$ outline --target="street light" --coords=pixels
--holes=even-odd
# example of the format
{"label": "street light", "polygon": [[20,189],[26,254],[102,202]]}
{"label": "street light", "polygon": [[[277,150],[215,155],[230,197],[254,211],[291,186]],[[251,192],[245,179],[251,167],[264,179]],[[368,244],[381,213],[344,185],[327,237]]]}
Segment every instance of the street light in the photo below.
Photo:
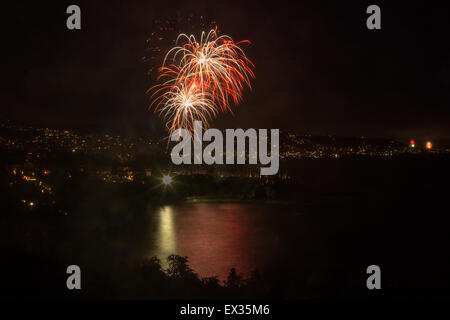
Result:
{"label": "street light", "polygon": [[162,184],[166,185],[170,185],[172,182],[172,177],[168,176],[170,175],[165,175],[162,179]]}

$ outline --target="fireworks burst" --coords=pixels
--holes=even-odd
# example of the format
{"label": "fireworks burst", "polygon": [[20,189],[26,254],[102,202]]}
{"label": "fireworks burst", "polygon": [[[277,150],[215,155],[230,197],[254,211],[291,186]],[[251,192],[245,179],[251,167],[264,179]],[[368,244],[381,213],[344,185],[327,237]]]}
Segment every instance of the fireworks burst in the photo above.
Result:
{"label": "fireworks burst", "polygon": [[184,128],[192,132],[194,121],[200,120],[205,124],[216,115],[216,109],[209,93],[207,92],[203,92],[195,82],[188,84],[182,82],[175,86],[171,86],[171,89],[165,92],[157,98],[158,104],[155,108],[156,111],[159,107],[159,111],[167,121],[166,125],[170,133],[179,128]]}
{"label": "fireworks burst", "polygon": [[203,31],[199,43],[193,35],[180,34],[177,39],[177,44],[182,40],[186,41],[181,45],[174,47],[166,54],[163,64],[164,66],[168,58],[172,57],[172,61],[178,66],[179,70],[178,76],[179,80],[194,78],[199,80],[200,87],[203,92],[207,91],[211,92],[212,99],[219,105],[222,110],[231,109],[229,100],[230,96],[236,105],[242,97],[241,93],[245,85],[251,88],[249,77],[255,77],[251,69],[253,65],[238,45],[242,43],[247,43],[250,41],[243,41],[235,43],[228,35],[218,36],[216,30],[212,30],[207,34]]}
{"label": "fireworks burst", "polygon": [[[246,86],[251,88],[250,78],[254,78],[253,64],[245,55],[239,44],[244,43],[249,43],[249,41],[243,41],[236,43],[227,35],[218,36],[216,30],[212,30],[208,33],[202,32],[199,42],[194,35],[180,34],[177,39],[175,47],[169,50],[164,59],[163,65],[160,69],[159,84],[149,89],[153,101],[150,107],[164,116],[167,121],[166,125],[170,133],[175,129],[184,128],[192,131],[194,120],[201,120],[205,127],[209,126],[207,121],[216,116],[219,111],[231,110],[231,103],[237,105],[242,98],[242,92]],[[168,60],[171,64],[167,65]]]}

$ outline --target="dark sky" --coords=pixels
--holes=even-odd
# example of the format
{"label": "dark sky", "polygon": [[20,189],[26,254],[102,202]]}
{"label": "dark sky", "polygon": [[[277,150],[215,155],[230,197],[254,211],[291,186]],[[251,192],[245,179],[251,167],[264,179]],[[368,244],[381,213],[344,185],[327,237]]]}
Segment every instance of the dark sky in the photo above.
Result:
{"label": "dark sky", "polygon": [[[317,134],[360,135],[401,138],[450,138],[450,35],[450,6],[432,2],[396,1],[383,2],[351,1],[279,1],[246,3],[226,1],[96,1],[28,1],[2,6],[2,117],[34,124],[63,127],[153,132],[162,126],[162,120],[146,110],[149,98],[144,92],[152,84],[147,72],[148,66],[140,60],[147,50],[146,40],[154,27],[154,20],[176,15],[203,15],[217,22],[221,30],[236,40],[249,39],[253,43],[245,51],[256,66],[253,90],[244,92],[244,100],[235,110],[235,115],[222,115],[211,124],[216,127],[277,128]],[[66,7],[71,4],[79,4],[82,12],[82,31],[66,30]],[[374,2],[382,9],[382,30],[371,31],[366,28],[366,7]]]}

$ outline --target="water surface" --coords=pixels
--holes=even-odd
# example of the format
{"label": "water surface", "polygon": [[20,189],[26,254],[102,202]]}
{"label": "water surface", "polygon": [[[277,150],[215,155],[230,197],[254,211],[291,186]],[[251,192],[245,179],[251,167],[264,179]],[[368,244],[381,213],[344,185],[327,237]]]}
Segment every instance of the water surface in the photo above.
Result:
{"label": "water surface", "polygon": [[159,257],[165,264],[165,259],[168,255],[173,254],[188,256],[193,270],[203,277],[210,276],[219,276],[222,280],[233,266],[246,275],[255,269],[263,270],[277,258],[285,247],[292,233],[298,232],[297,226],[302,214],[292,206],[278,204],[250,203],[196,203],[161,207],[154,215],[149,231],[149,245],[146,255]]}

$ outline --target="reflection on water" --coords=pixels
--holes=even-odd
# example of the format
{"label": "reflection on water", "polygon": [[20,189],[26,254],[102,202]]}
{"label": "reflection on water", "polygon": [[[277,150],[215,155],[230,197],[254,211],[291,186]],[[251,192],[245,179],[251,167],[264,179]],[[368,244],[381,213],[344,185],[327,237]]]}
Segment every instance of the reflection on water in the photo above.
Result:
{"label": "reflection on water", "polygon": [[278,207],[263,205],[233,203],[229,204],[221,204],[201,203],[199,204],[189,204],[162,207],[152,219],[150,230],[149,248],[147,252],[147,256],[156,256],[162,260],[163,266],[167,267],[165,259],[169,254],[177,254],[189,257],[192,268],[201,276],[218,276],[223,279],[232,267],[236,267],[238,271],[248,275],[250,271],[256,268],[263,269],[273,258],[281,248],[281,242],[282,234],[285,230],[284,224],[291,224],[295,216],[288,214],[289,210],[283,207]]}
{"label": "reflection on water", "polygon": [[157,246],[159,250],[158,256],[166,257],[172,253],[176,252],[176,237],[174,225],[174,216],[173,210],[171,206],[165,206],[159,210],[158,215],[158,225]]}

